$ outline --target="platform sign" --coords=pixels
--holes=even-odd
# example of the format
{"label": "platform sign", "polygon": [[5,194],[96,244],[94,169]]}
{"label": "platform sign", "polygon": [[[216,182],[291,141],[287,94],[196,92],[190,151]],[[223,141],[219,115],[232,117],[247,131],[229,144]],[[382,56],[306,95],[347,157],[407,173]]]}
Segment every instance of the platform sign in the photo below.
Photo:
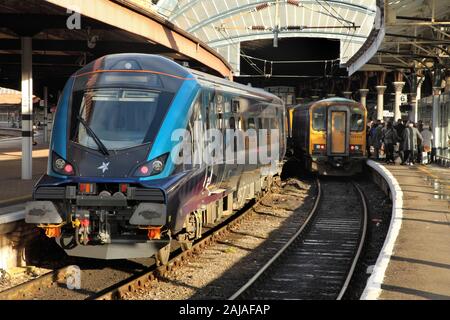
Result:
{"label": "platform sign", "polygon": [[406,104],[408,101],[407,94],[401,94],[400,99],[401,104]]}

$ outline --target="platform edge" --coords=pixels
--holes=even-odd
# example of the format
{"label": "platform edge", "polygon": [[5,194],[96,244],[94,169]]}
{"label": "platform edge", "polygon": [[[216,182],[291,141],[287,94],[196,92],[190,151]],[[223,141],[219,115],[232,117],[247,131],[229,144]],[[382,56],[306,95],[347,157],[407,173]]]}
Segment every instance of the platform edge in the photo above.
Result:
{"label": "platform edge", "polygon": [[382,290],[381,288],[389,262],[394,250],[394,246],[400,230],[401,229],[403,214],[403,193],[397,179],[382,165],[372,160],[367,160],[367,165],[376,171],[387,183],[391,192],[392,202],[392,212],[390,226],[384,244],[375,264],[373,271],[367,282],[366,286],[359,300],[378,300]]}

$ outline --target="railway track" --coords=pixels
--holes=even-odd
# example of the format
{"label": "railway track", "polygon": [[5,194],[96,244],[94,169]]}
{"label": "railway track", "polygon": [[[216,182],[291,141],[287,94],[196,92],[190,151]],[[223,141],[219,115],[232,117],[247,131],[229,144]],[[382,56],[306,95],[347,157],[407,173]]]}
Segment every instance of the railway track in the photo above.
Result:
{"label": "railway track", "polygon": [[[360,228],[366,223],[362,213],[367,214],[367,209],[362,192],[357,185],[346,182],[318,181],[318,194],[313,208],[304,224],[282,249],[243,287],[229,299],[245,298],[250,299],[330,299],[341,298],[350,280],[362,247],[365,231]],[[212,229],[188,251],[177,250],[172,253],[168,265],[158,267],[153,265],[104,287],[85,294],[81,299],[109,300],[126,298],[139,290],[149,287],[154,280],[180,266],[187,259],[212,243],[223,238],[230,229],[249,217],[253,206],[249,204],[237,214],[231,217]],[[10,289],[0,292],[0,299],[36,299],[36,293],[52,290],[67,284],[67,278],[72,275],[70,265]],[[325,210],[329,207],[341,210]],[[361,210],[353,210],[358,206]],[[54,296],[59,299],[64,297]]]}
{"label": "railway track", "polygon": [[254,299],[258,300],[273,299],[305,299],[309,300],[330,299],[341,299],[344,294],[351,279],[363,246],[366,232],[367,218],[367,206],[363,193],[357,184],[353,182],[322,180],[318,182],[318,194],[316,202],[305,223],[291,239],[242,287],[228,299]]}
{"label": "railway track", "polygon": [[[171,253],[171,257],[167,265],[157,267],[154,263],[145,268],[141,271],[132,272],[131,276],[127,276],[120,279],[105,287],[92,290],[88,290],[82,286],[80,290],[71,290],[67,289],[67,285],[74,276],[74,272],[77,272],[77,266],[68,265],[24,283],[0,292],[0,300],[36,299],[53,297],[59,299],[113,300],[123,298],[142,288],[148,287],[152,281],[179,266],[188,258],[200,251],[210,244],[221,239],[227,234],[229,230],[249,217],[255,201],[249,203],[237,213],[225,220],[215,227],[205,232],[204,237],[196,242],[190,250],[186,251],[179,249],[175,250]],[[82,283],[88,283],[92,275],[83,274],[84,270],[80,270]]]}

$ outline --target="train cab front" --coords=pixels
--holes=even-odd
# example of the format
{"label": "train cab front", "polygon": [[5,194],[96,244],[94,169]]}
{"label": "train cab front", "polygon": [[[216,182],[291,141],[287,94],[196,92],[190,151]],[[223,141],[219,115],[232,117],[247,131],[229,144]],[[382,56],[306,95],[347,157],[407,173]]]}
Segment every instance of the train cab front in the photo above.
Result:
{"label": "train cab front", "polygon": [[312,127],[310,153],[311,155],[311,170],[321,175],[342,176],[350,176],[358,173],[362,171],[362,166],[365,159],[365,149],[366,144],[365,125],[366,112],[364,107],[357,103],[347,100],[329,100],[328,104],[324,104],[314,108],[312,114]]}
{"label": "train cab front", "polygon": [[105,259],[149,257],[169,244],[170,240],[167,188],[163,185],[170,179],[173,168],[169,158],[171,146],[167,138],[168,132],[184,124],[173,121],[173,104],[180,100],[179,93],[186,85],[187,71],[169,60],[158,56],[122,54],[103,57],[89,64],[70,78],[59,102],[54,122],[47,172],[37,183],[33,192],[33,200],[26,205],[26,222],[42,227],[48,237],[56,238],[57,242],[69,255]]}
{"label": "train cab front", "polygon": [[138,184],[128,183],[108,183],[80,182],[76,179],[62,180],[46,175],[40,179],[33,192],[33,201],[27,203],[25,222],[34,224],[43,229],[48,237],[55,238],[57,242],[69,255],[102,259],[116,259],[146,257],[151,256],[170,242],[167,226],[168,221],[166,196],[164,190],[156,188],[149,188]]}

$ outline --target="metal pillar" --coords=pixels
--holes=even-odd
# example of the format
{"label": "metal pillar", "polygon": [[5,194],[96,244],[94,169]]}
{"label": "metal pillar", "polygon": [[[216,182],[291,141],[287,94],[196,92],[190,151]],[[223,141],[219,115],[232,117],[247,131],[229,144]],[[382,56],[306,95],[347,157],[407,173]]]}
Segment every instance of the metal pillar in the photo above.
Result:
{"label": "metal pillar", "polygon": [[415,103],[413,103],[413,120],[416,124],[418,121],[419,105],[421,97],[421,92],[422,84],[425,78],[426,77],[418,77],[417,80],[417,85],[415,99]]}
{"label": "metal pillar", "polygon": [[405,82],[399,81],[395,81],[397,82],[393,82],[393,84],[395,88],[395,96],[394,115],[394,121],[396,121],[399,119],[401,119],[401,113],[400,109],[401,101],[401,96],[403,88],[405,84]]}
{"label": "metal pillar", "polygon": [[343,94],[346,99],[351,99],[352,95],[352,91],[344,91]]}
{"label": "metal pillar", "polygon": [[433,87],[433,98],[432,119],[432,130],[434,138],[434,145],[437,149],[441,148],[440,130],[439,125],[439,117],[440,101],[441,87]]}
{"label": "metal pillar", "polygon": [[44,143],[48,143],[48,87],[44,87]]}
{"label": "metal pillar", "polygon": [[22,167],[21,174],[22,180],[32,180],[32,145],[33,123],[32,119],[33,115],[33,89],[32,66],[32,37],[21,37],[22,51],[22,86],[21,90],[22,96],[22,104],[21,108],[22,114]]}
{"label": "metal pillar", "polygon": [[377,120],[383,120],[384,102],[384,94],[387,87],[383,85],[378,85],[380,86],[376,86],[377,94]]}
{"label": "metal pillar", "polygon": [[369,91],[369,89],[359,89],[360,95],[360,101],[363,106],[366,107],[366,101],[367,95]]}

